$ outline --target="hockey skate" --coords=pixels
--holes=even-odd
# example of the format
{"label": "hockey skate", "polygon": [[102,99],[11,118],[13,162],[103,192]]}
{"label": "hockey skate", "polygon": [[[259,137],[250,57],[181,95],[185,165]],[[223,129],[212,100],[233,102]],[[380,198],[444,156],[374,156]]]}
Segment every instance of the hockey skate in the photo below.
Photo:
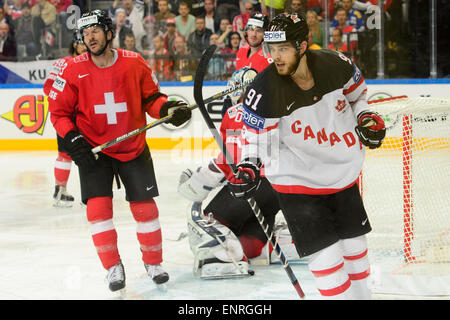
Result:
{"label": "hockey skate", "polygon": [[169,276],[167,272],[162,268],[160,264],[152,265],[144,263],[148,276],[152,279],[155,284],[159,285],[164,283],[168,281],[169,280]]}
{"label": "hockey skate", "polygon": [[125,274],[123,265],[121,261],[118,261],[120,262],[108,269],[108,273],[106,278],[109,285],[109,289],[113,292],[124,289],[125,287]]}
{"label": "hockey skate", "polygon": [[54,202],[54,206],[57,207],[72,207],[74,202],[74,198],[72,195],[68,194],[65,187],[57,185],[55,185],[55,191],[53,196]]}

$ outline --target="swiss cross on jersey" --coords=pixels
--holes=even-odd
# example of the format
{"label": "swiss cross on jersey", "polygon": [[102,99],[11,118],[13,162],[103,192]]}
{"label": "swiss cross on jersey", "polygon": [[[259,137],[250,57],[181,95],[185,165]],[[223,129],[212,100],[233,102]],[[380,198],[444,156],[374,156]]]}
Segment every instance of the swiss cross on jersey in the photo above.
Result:
{"label": "swiss cross on jersey", "polygon": [[108,92],[104,94],[105,100],[105,104],[98,105],[94,105],[94,112],[97,114],[106,114],[108,124],[117,124],[117,113],[122,112],[127,112],[127,106],[126,102],[124,102],[116,103],[114,99],[114,93],[112,92]]}

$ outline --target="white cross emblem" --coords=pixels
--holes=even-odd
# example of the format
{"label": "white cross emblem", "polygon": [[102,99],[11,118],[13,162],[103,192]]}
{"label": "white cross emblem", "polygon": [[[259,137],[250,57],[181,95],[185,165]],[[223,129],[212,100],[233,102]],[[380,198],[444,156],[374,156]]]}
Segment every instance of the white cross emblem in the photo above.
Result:
{"label": "white cross emblem", "polygon": [[100,105],[94,105],[94,110],[96,114],[106,114],[107,116],[107,123],[110,124],[117,124],[117,113],[120,112],[127,112],[127,106],[126,102],[116,103],[115,104],[114,97],[114,93],[112,92],[106,92],[108,93],[104,93],[105,103],[106,104]]}

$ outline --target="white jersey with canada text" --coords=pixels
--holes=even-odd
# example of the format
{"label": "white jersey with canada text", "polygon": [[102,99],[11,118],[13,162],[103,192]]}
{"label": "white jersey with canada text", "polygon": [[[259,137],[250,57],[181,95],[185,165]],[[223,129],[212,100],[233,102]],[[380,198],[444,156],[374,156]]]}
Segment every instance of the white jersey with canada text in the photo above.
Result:
{"label": "white jersey with canada text", "polygon": [[276,191],[283,193],[312,194],[331,194],[352,186],[356,181],[360,173],[364,159],[365,150],[356,133],[357,115],[368,108],[366,97],[367,88],[361,73],[351,60],[340,53],[328,50],[315,50],[307,53],[308,66],[313,74],[315,85],[309,90],[302,90],[288,77],[278,75],[274,63],[268,67],[257,76],[247,90],[244,98],[243,129],[242,136],[244,143],[242,150],[242,158],[257,157],[261,159],[265,167],[265,175]]}

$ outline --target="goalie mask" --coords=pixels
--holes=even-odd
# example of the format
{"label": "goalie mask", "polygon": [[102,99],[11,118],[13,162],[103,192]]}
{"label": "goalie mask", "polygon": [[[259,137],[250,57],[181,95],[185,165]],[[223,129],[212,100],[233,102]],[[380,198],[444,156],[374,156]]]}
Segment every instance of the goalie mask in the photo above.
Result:
{"label": "goalie mask", "polygon": [[[249,81],[255,78],[258,73],[255,69],[248,67],[243,67],[233,73],[227,84],[227,89],[240,85],[247,81]],[[242,89],[234,91],[234,92],[230,94],[231,101],[233,105],[237,104],[244,91],[244,87]],[[226,111],[227,110],[222,110],[222,116]]]}

